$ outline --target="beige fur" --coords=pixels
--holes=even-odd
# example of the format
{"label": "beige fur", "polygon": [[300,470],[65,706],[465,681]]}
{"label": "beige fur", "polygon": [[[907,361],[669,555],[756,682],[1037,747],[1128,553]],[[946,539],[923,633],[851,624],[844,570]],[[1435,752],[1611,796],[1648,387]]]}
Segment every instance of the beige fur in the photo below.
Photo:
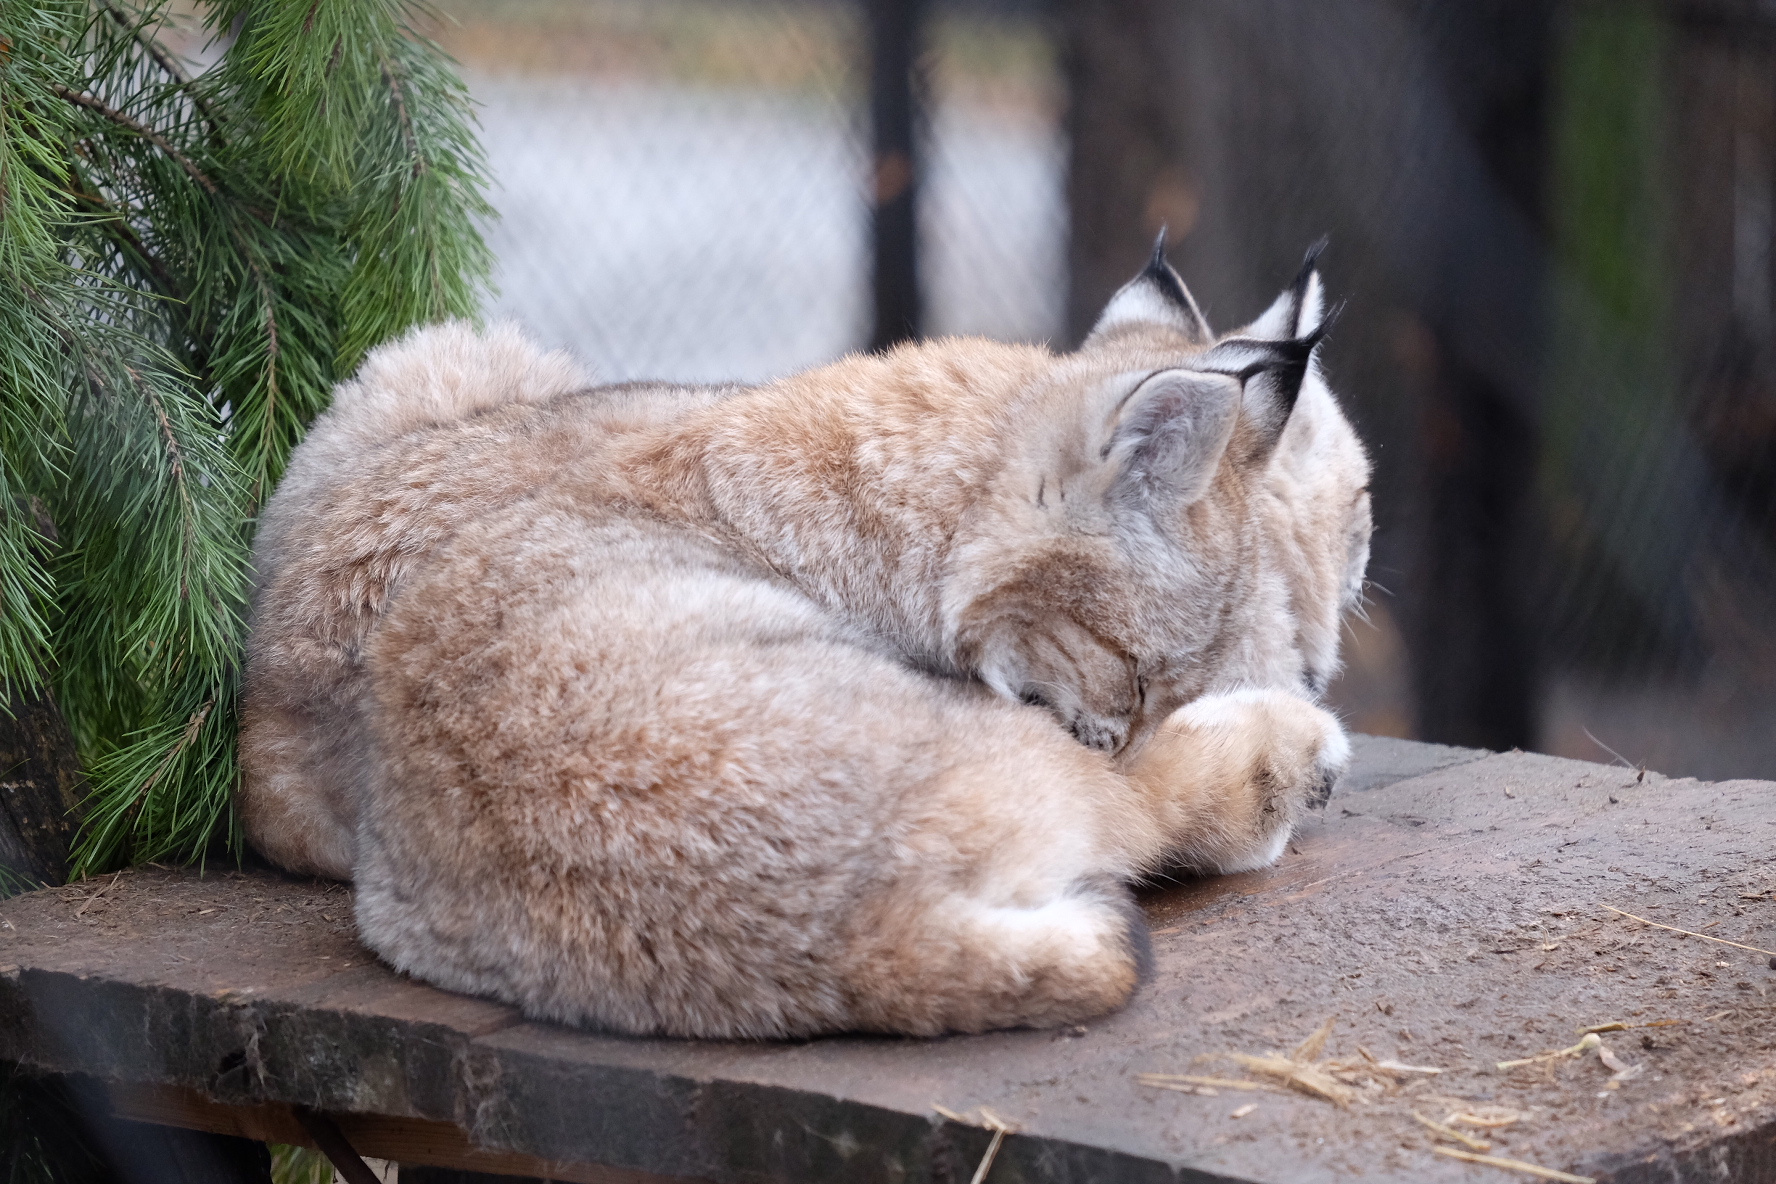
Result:
{"label": "beige fur", "polygon": [[765,1037],[846,1029],[924,1033],[1071,1022],[1118,1006],[1138,984],[1146,941],[1126,883],[1166,865],[1233,871],[1270,863],[1349,755],[1340,725],[1311,701],[1336,670],[1339,617],[1357,593],[1368,550],[1367,460],[1312,361],[1319,283],[1302,281],[1242,340],[1214,342],[1152,267],[1112,303],[1092,340],[1071,356],[977,340],[939,341],[841,362],[757,388],[589,387],[564,359],[526,347],[509,330],[425,329],[376,352],[300,449],[262,524],[243,733],[242,811],[252,842],[283,867],[356,880],[361,936],[393,965],[433,982],[518,1003],[528,1014],[637,1032]]}

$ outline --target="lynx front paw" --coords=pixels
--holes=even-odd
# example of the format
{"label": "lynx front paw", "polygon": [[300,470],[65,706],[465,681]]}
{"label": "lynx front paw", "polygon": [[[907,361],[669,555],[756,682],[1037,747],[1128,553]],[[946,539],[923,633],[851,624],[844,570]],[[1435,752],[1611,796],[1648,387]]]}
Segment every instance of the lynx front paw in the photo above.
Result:
{"label": "lynx front paw", "polygon": [[1308,810],[1324,807],[1333,784],[1350,760],[1350,743],[1336,717],[1296,695],[1276,690],[1251,690],[1203,697],[1175,712],[1134,762],[1128,774],[1163,799],[1172,844],[1168,860],[1190,867],[1227,873],[1268,866],[1281,856],[1294,829]]}

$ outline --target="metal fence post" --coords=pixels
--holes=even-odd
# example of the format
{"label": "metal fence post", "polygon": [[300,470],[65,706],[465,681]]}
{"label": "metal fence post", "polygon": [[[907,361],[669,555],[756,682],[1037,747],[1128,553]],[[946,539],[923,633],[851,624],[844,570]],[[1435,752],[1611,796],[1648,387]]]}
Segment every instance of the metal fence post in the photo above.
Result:
{"label": "metal fence post", "polygon": [[874,323],[869,347],[875,351],[918,336],[921,314],[917,261],[917,220],[918,162],[915,141],[918,89],[915,75],[919,32],[927,0],[867,0],[870,41],[870,92],[874,171],[872,228]]}

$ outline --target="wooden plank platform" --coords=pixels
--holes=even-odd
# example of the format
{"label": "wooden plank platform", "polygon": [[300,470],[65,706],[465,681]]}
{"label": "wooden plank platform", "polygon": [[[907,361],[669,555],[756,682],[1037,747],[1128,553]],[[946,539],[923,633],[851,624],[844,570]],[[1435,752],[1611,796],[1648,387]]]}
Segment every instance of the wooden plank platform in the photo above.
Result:
{"label": "wooden plank platform", "polygon": [[[1611,909],[1747,946],[1776,950],[1776,783],[1702,783],[1522,753],[1491,754],[1363,738],[1354,770],[1277,868],[1175,884],[1146,893],[1158,973],[1126,1010],[1078,1029],[923,1040],[856,1038],[761,1044],[628,1039],[526,1021],[508,1007],[438,991],[391,973],[354,942],[349,889],[264,872],[141,870],[0,902],[0,1057],[108,1080],[120,1109],[160,1121],[270,1131],[292,1103],[333,1113],[367,1153],[497,1171],[626,1184],[663,1176],[721,1181],[968,1182],[990,1142],[990,1131],[941,1117],[937,1106],[973,1118],[983,1106],[1012,1124],[989,1181],[1500,1181],[1528,1177],[1434,1153],[1440,1139],[1416,1119],[1467,1113],[1509,1125],[1461,1128],[1490,1142],[1489,1154],[1610,1181],[1776,1181],[1776,973],[1767,954],[1652,927]],[[1347,1105],[1291,1089],[1184,1092],[1141,1085],[1142,1072],[1269,1081],[1227,1054],[1288,1053],[1327,1019],[1335,1021],[1321,1058],[1349,1066]],[[1574,1045],[1583,1026],[1630,1024],[1601,1036],[1623,1075],[1592,1051],[1501,1071],[1496,1064]],[[1377,1068],[1366,1059],[1439,1069],[1435,1074]]]}

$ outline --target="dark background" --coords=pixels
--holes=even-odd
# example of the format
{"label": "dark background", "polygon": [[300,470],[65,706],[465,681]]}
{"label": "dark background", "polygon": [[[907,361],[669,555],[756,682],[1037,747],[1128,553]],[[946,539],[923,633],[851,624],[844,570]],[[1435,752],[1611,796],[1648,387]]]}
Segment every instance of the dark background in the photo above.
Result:
{"label": "dark background", "polygon": [[1490,747],[1543,747],[1610,760],[1604,746],[1677,774],[1776,775],[1769,554],[1776,524],[1776,406],[1771,387],[1772,24],[1768,9],[1748,4],[1282,2],[1270,0],[1180,3],[1093,1],[1066,6],[1072,155],[1069,323],[1075,330],[1139,252],[1118,229],[1171,208],[1189,228],[1176,256],[1209,307],[1251,308],[1314,234],[1333,232],[1332,283],[1349,301],[1328,359],[1376,454],[1379,531],[1373,570],[1404,655],[1404,687],[1344,690],[1354,708],[1372,694],[1401,697],[1400,718],[1420,738]]}
{"label": "dark background", "polygon": [[1776,11],[1754,3],[1544,3],[1495,0],[1076,0],[1070,3],[785,3],[762,0],[456,0],[438,36],[463,60],[480,99],[506,220],[493,231],[505,289],[498,305],[614,377],[765,377],[911,332],[978,332],[1071,344],[1167,223],[1175,261],[1219,330],[1251,318],[1293,272],[1307,243],[1329,231],[1328,280],[1346,304],[1327,354],[1330,373],[1376,457],[1377,532],[1370,621],[1351,624],[1348,674],[1331,696],[1356,729],[1498,748],[1520,746],[1707,777],[1776,776],[1776,394],[1772,346],[1776,165]]}

